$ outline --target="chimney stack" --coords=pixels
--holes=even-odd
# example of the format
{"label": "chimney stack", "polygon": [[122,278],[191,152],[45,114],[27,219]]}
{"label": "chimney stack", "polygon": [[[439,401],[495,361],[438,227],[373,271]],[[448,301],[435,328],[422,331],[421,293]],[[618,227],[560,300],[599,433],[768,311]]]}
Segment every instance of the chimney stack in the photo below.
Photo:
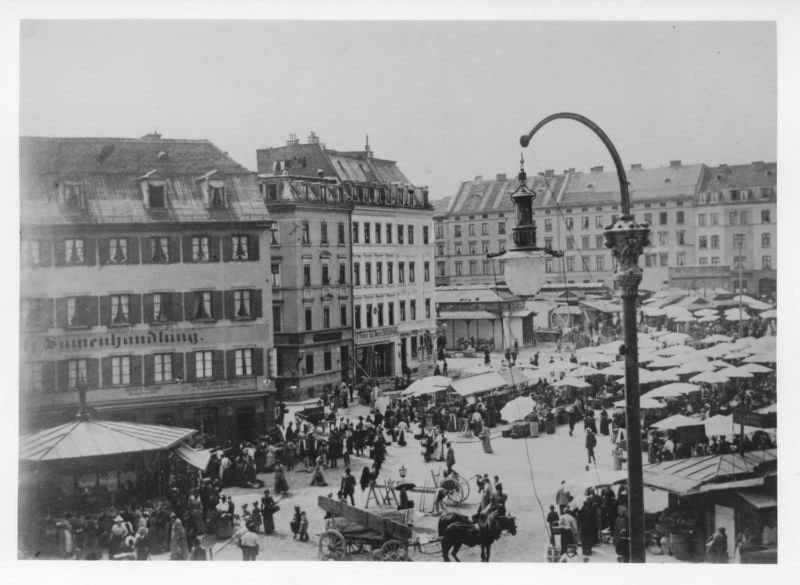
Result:
{"label": "chimney stack", "polygon": [[311,131],[308,137],[307,142],[309,144],[318,144],[319,142],[319,137],[314,133],[316,132]]}
{"label": "chimney stack", "polygon": [[298,145],[299,143],[299,138],[298,140],[296,134],[292,133],[291,133],[288,140],[287,141],[287,146],[291,146]]}
{"label": "chimney stack", "polygon": [[143,136],[142,139],[159,139],[163,136],[155,130],[151,133],[149,133]]}
{"label": "chimney stack", "polygon": [[596,167],[591,167],[591,173],[602,173],[604,167],[602,166],[594,166]]}
{"label": "chimney stack", "polygon": [[553,177],[554,175],[554,169],[546,169],[544,172],[544,176],[547,177]]}
{"label": "chimney stack", "polygon": [[496,180],[501,181],[505,181],[507,177],[505,173],[498,173],[496,176]]}
{"label": "chimney stack", "polygon": [[642,164],[640,163],[633,163],[635,164],[631,164],[631,170],[641,170],[642,168]]}
{"label": "chimney stack", "polygon": [[670,167],[673,168],[677,168],[681,167],[681,160],[673,160],[671,161],[670,162]]}

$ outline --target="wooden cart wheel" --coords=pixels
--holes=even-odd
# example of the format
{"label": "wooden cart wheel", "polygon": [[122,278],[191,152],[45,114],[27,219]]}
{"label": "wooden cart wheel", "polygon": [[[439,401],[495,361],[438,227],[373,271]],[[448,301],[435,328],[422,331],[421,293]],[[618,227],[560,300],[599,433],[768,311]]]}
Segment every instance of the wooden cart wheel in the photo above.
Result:
{"label": "wooden cart wheel", "polygon": [[468,480],[460,476],[454,476],[444,480],[440,483],[440,487],[444,488],[445,492],[445,502],[451,505],[460,504],[466,500],[470,491]]}
{"label": "wooden cart wheel", "polygon": [[345,538],[338,530],[327,530],[320,535],[319,541],[318,556],[319,560],[343,560],[347,553],[347,543]]}
{"label": "wooden cart wheel", "polygon": [[405,561],[409,560],[407,547],[407,543],[397,540],[390,540],[383,544],[378,554],[379,559],[383,561],[396,562]]}

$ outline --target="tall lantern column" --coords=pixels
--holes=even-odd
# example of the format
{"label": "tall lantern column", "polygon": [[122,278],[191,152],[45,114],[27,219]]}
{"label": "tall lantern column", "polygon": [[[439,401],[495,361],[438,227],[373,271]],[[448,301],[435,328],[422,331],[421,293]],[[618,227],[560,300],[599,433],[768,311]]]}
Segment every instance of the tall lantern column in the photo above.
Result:
{"label": "tall lantern column", "polygon": [[625,389],[626,435],[628,443],[628,498],[630,557],[632,562],[645,562],[644,511],[642,473],[641,421],[639,399],[638,346],[636,308],[639,285],[642,279],[642,270],[638,265],[638,259],[649,242],[649,224],[636,224],[632,216],[624,215],[604,231],[606,247],[610,248],[617,263],[615,278],[619,288],[623,311],[624,345],[619,349],[625,360],[626,385]]}

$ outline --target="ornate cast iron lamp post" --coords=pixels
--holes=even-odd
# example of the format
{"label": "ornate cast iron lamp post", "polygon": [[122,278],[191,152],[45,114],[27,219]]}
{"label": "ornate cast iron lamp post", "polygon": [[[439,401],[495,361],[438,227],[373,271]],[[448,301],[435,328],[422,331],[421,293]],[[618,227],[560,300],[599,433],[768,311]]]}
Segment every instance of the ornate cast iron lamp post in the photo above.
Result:
{"label": "ornate cast iron lamp post", "polygon": [[[644,515],[642,473],[642,448],[638,368],[638,344],[636,322],[636,304],[642,273],[637,261],[644,248],[649,245],[650,224],[636,222],[630,211],[630,200],[627,180],[620,157],[610,139],[594,122],[583,116],[572,113],[556,113],[543,119],[527,134],[520,138],[521,147],[526,148],[536,132],[551,121],[562,119],[577,121],[592,130],[606,146],[614,162],[619,180],[622,214],[613,224],[605,228],[605,243],[617,261],[616,278],[623,307],[624,342],[618,352],[625,357],[625,390],[628,463],[628,493],[630,558],[631,562],[640,563],[645,561]],[[517,294],[533,294],[541,288],[545,274],[544,259],[548,256],[563,256],[562,252],[536,247],[536,229],[532,219],[532,204],[535,194],[527,188],[525,172],[521,169],[519,186],[511,195],[517,214],[517,225],[513,232],[515,248],[506,253],[506,281],[511,291]]]}

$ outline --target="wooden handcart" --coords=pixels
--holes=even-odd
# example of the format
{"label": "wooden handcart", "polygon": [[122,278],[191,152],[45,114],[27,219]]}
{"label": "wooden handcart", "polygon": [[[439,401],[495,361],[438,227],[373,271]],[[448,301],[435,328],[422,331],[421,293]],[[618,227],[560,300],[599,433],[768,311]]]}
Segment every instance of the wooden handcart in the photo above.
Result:
{"label": "wooden handcart", "polygon": [[318,506],[335,517],[329,519],[327,529],[319,536],[318,559],[323,560],[344,560],[353,555],[366,554],[369,560],[388,561],[409,561],[408,550],[412,535],[412,529],[408,526],[375,513],[360,509],[324,496],[318,496]]}

